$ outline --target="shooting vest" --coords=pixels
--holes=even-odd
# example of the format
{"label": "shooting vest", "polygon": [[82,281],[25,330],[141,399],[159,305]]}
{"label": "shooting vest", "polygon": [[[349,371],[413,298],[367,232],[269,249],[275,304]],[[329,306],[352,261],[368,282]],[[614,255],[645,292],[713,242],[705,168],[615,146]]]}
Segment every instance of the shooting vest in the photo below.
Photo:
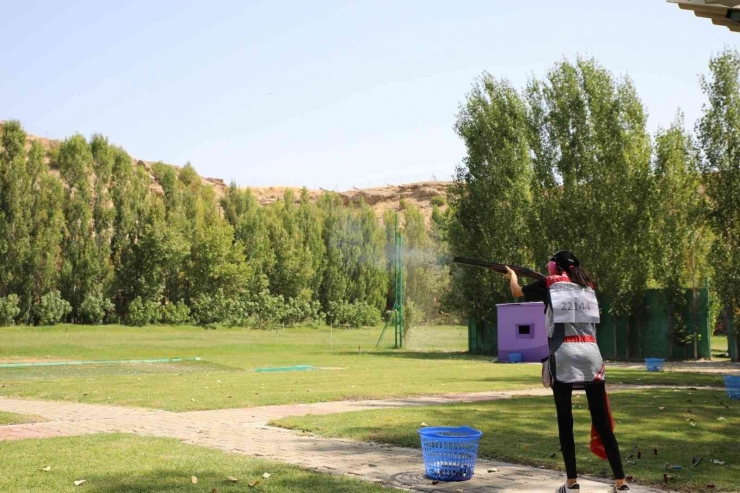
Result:
{"label": "shooting vest", "polygon": [[594,290],[571,282],[566,275],[560,276],[548,276],[546,280],[550,301],[546,309],[546,318],[550,348],[550,358],[551,374],[557,382],[578,384],[602,381],[605,379],[605,366],[596,339],[596,325],[599,321],[599,309]]}

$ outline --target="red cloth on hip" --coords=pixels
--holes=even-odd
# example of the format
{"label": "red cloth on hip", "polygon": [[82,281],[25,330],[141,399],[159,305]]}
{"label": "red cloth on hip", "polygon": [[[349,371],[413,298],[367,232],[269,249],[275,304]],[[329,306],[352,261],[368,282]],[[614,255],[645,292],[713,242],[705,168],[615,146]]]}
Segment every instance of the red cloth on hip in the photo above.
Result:
{"label": "red cloth on hip", "polygon": [[[605,461],[607,460],[607,455],[601,438],[592,424],[591,431],[590,449],[593,454]],[[610,407],[608,396],[605,390],[606,408],[611,429],[614,432],[615,426]]]}

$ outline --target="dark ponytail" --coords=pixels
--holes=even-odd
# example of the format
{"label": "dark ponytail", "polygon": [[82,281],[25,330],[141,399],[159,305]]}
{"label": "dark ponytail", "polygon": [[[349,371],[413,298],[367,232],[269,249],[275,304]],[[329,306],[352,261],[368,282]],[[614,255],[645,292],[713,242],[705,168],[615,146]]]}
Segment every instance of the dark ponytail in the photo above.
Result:
{"label": "dark ponytail", "polygon": [[559,272],[567,274],[572,283],[585,287],[595,288],[595,284],[591,275],[582,267],[580,262],[571,251],[563,250],[554,254],[550,260],[550,261],[555,263]]}
{"label": "dark ponytail", "polygon": [[581,286],[586,287],[590,287],[595,289],[595,284],[592,277],[584,267],[578,266],[573,266],[569,268],[568,276],[572,282]]}

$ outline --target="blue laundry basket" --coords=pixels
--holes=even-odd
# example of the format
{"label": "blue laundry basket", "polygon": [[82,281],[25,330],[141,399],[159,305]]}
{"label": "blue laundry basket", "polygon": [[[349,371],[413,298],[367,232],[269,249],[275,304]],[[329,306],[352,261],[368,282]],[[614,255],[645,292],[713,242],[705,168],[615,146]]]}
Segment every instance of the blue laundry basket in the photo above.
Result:
{"label": "blue laundry basket", "polygon": [[480,438],[483,433],[470,427],[427,427],[419,430],[424,461],[426,476],[432,479],[442,481],[466,481],[473,478]]}
{"label": "blue laundry basket", "polygon": [[521,353],[510,353],[509,356],[509,363],[521,363],[523,359],[523,357]]}
{"label": "blue laundry basket", "polygon": [[740,376],[724,376],[724,380],[727,393],[729,398],[735,400],[740,400]]}
{"label": "blue laundry basket", "polygon": [[658,372],[663,371],[663,367],[665,360],[660,358],[645,358],[646,368],[647,372]]}

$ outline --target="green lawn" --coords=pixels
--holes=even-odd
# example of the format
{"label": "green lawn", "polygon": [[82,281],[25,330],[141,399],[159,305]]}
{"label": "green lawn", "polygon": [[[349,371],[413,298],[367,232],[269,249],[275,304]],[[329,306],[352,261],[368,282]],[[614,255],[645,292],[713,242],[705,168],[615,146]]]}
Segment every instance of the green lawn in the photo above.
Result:
{"label": "green lawn", "polygon": [[729,360],[728,349],[728,340],[726,335],[724,336],[711,336],[711,351],[713,359],[720,359]]}
{"label": "green lawn", "polygon": [[38,416],[12,413],[4,412],[0,411],[0,426],[33,423],[44,421],[44,419]]}
{"label": "green lawn", "polygon": [[[672,477],[669,487],[683,491],[705,491],[705,484],[714,483],[717,491],[737,491],[740,478],[740,401],[728,401],[725,394],[717,391],[660,391],[615,392],[610,397],[616,423],[616,431],[625,462],[626,471],[642,484],[662,485],[665,463],[682,466],[682,470],[668,472]],[[419,448],[418,430],[421,424],[451,426],[470,425],[484,432],[479,455],[489,458],[551,469],[563,470],[558,439],[553,398],[543,398],[522,398],[494,402],[347,413],[335,415],[296,417],[277,421],[278,426],[307,431],[331,437],[342,437]],[[588,451],[590,422],[585,395],[575,395],[574,400],[576,425],[575,432],[580,473],[609,477],[608,464],[599,460]],[[693,457],[702,457],[702,462],[693,469],[690,464]],[[713,458],[726,462],[724,466],[711,464]],[[642,454],[642,459],[636,458],[638,449]]]}
{"label": "green lawn", "polygon": [[[373,349],[381,328],[356,330],[320,328],[295,328],[277,332],[222,328],[211,330],[193,327],[153,327],[137,328],[117,326],[92,327],[78,326],[59,326],[50,328],[0,328],[0,363],[27,361],[47,362],[63,360],[123,360],[176,357],[202,357],[203,361],[163,364],[118,364],[0,369],[0,396],[137,406],[176,411],[198,410],[333,400],[531,388],[539,387],[540,365],[493,364],[488,357],[441,351],[445,347],[459,351],[467,343],[467,332],[459,327],[415,328],[414,343],[427,347],[424,351]],[[650,374],[639,371],[615,370],[607,377],[613,382],[649,384],[722,385],[721,377],[710,375],[674,374]],[[283,366],[305,364],[328,369],[305,372],[275,373],[255,373],[254,368]],[[385,341],[392,344],[392,332]]]}
{"label": "green lawn", "polygon": [[[296,467],[253,459],[243,456],[184,444],[176,440],[117,435],[95,435],[80,437],[0,442],[0,492],[57,493],[85,491],[91,493],[166,493],[172,492],[233,493],[241,492],[322,493],[334,492],[365,493],[387,491],[378,486],[356,480],[310,472]],[[73,486],[76,480],[86,480],[85,485],[78,487]],[[239,481],[234,484],[226,479],[231,475]],[[197,477],[197,485],[191,482],[191,476]],[[258,484],[250,488],[249,483],[260,480]],[[264,472],[272,475],[267,479],[263,478]],[[41,470],[50,466],[50,471]]]}

